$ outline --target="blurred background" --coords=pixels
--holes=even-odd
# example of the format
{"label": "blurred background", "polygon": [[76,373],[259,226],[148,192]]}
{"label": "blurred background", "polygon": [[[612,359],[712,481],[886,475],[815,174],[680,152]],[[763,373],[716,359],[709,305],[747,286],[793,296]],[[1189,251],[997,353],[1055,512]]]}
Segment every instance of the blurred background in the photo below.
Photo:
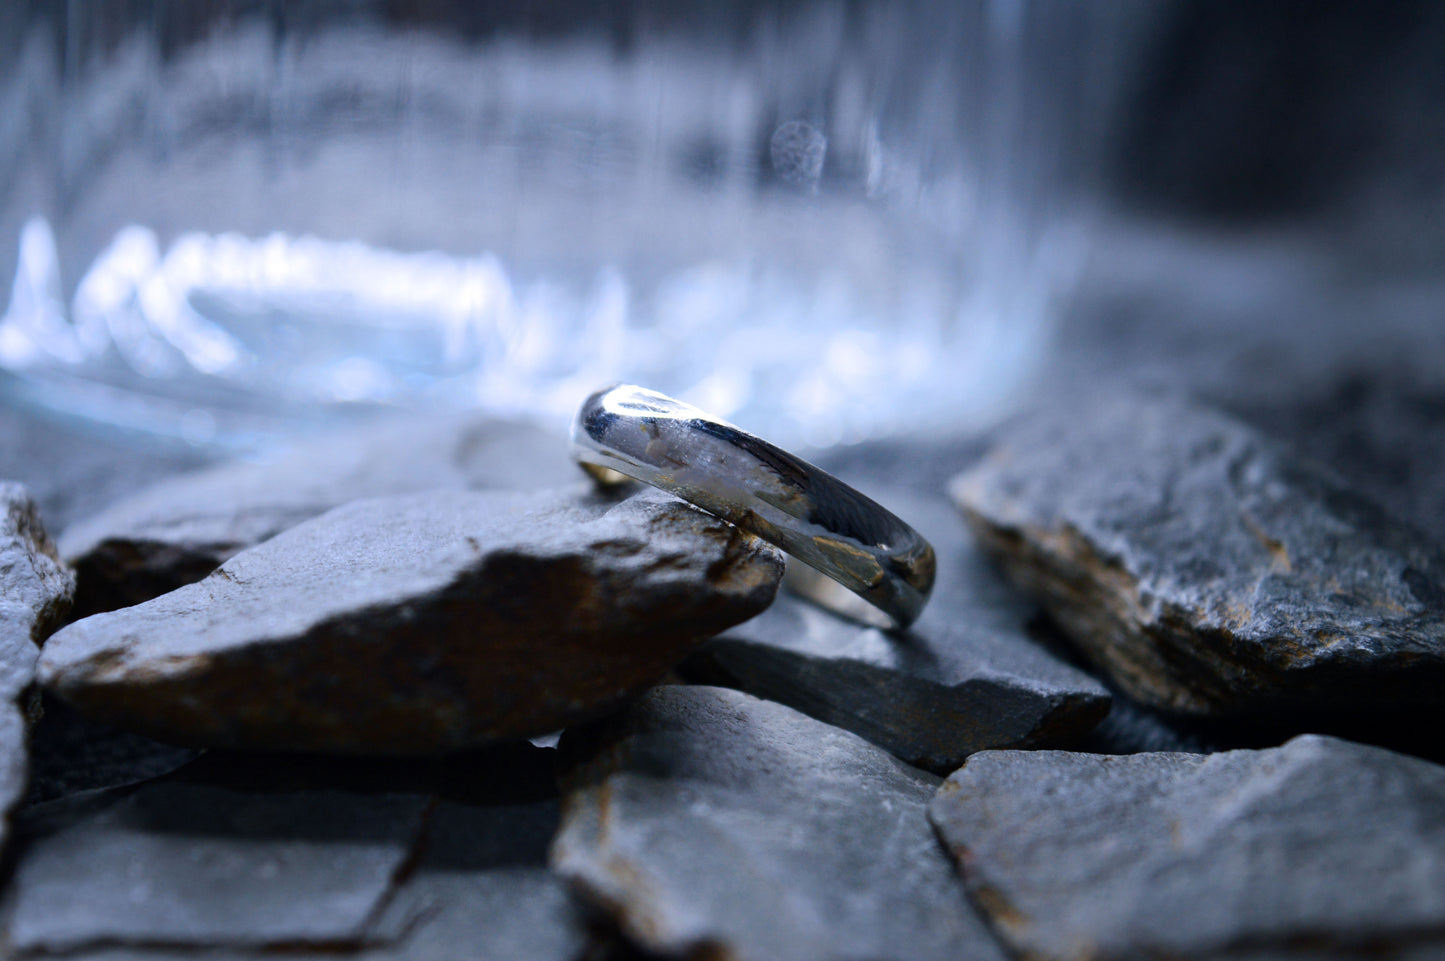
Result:
{"label": "blurred background", "polygon": [[675,394],[780,442],[814,448],[888,435],[975,431],[1042,390],[1085,390],[1104,381],[1178,382],[1234,405],[1268,410],[1278,394],[1364,367],[1427,382],[1442,365],[1439,268],[1445,260],[1445,8],[1435,4],[1178,0],[859,2],[470,3],[459,0],[13,0],[0,15],[0,400],[105,434],[245,451],[385,410],[524,412],[561,425],[588,391],[624,379]]}

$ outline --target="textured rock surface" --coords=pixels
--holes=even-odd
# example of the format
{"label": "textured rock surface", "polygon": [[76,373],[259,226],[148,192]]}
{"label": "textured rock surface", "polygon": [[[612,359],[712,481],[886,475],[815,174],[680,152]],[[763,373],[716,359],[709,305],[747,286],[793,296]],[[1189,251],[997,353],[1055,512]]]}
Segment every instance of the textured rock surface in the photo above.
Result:
{"label": "textured rock surface", "polygon": [[562,883],[546,869],[546,850],[558,818],[550,752],[519,745],[425,764],[388,764],[213,755],[170,778],[125,792],[105,792],[31,808],[21,825],[27,841],[21,850],[11,902],[10,948],[17,954],[117,960],[204,954],[227,959],[313,958],[320,954],[369,960],[458,957],[575,960],[583,946],[583,924]]}
{"label": "textured rock surface", "polygon": [[1199,755],[1160,753],[1115,757],[1054,752],[989,752],[977,755],[947,781],[929,810],[941,836],[959,858],[971,894],[1019,956],[1043,959],[1248,959],[1435,958],[1445,955],[1445,767],[1377,748],[1307,735],[1276,749]]}
{"label": "textured rock surface", "polygon": [[530,494],[451,491],[352,502],[234,557],[203,581],[141,605],[77,621],[50,638],[40,661],[41,680],[51,691],[89,715],[159,739],[199,745],[398,754],[428,753],[547,733],[603,711],[654,681],[702,640],[764,609],[775,593],[783,564],[776,550],[665,494],[646,492],[618,501],[583,486]]}
{"label": "textured rock surface", "polygon": [[24,639],[26,651],[32,649],[62,620],[69,608],[74,590],[74,576],[58,559],[56,548],[44,529],[34,503],[23,485],[0,480],[0,561],[0,633],[3,637],[6,667],[10,667],[12,639]]}
{"label": "textured rock surface", "polygon": [[1109,694],[1096,680],[1057,659],[1028,635],[1027,625],[1037,607],[1000,578],[973,544],[948,502],[892,491],[878,499],[926,535],[937,551],[939,576],[928,608],[908,631],[893,633],[863,626],[785,594],[765,613],[707,643],[681,670],[691,680],[734,687],[787,705],[871,740],[907,762],[945,775],[957,768],[970,753],[987,748],[1052,746],[1079,739],[1104,717],[1109,708]]}
{"label": "textured rock surface", "polygon": [[1445,389],[1438,363],[1432,378],[1395,369],[1360,368],[1302,383],[1276,386],[1276,393],[1262,397],[1225,396],[1220,399],[1244,420],[1290,442],[1294,447],[1331,468],[1390,512],[1445,544],[1445,421]]}
{"label": "textured rock surface", "polygon": [[34,678],[39,642],[66,615],[74,590],[74,576],[58,559],[55,547],[43,528],[34,503],[23,485],[0,481],[0,844],[4,840],[9,813],[25,791],[27,780],[27,724],[19,700]]}
{"label": "textured rock surface", "polygon": [[561,741],[565,768],[563,824],[553,848],[553,865],[645,948],[669,955],[746,959],[1002,959],[1000,948],[967,904],[957,878],[930,832],[924,810],[938,779],[901,763],[862,739],[784,707],[724,688],[674,686],[656,689],[598,727],[568,731]]}
{"label": "textured rock surface", "polygon": [[1147,703],[1182,712],[1228,714],[1284,707],[1445,707],[1445,557],[1433,544],[1308,463],[1295,460],[1246,426],[1208,409],[1162,398],[1130,396],[1078,409],[1046,411],[1007,428],[988,458],[953,482],[952,493],[978,535],[1015,581],[1039,596],[1074,640],[1123,687]]}
{"label": "textured rock surface", "polygon": [[110,941],[156,945],[215,944],[256,945],[319,942],[358,943],[421,832],[424,796],[353,795],[335,791],[302,791],[280,794],[252,794],[224,787],[175,781],[149,783],[29,847],[15,877],[16,902],[8,936],[16,951],[59,951]]}
{"label": "textured rock surface", "polygon": [[385,424],[352,431],[324,442],[302,445],[257,463],[231,463],[168,479],[117,502],[65,530],[59,540],[62,555],[76,567],[81,581],[76,613],[81,616],[139,603],[204,577],[230,556],[327,510],[355,499],[436,489],[529,489],[574,483],[580,475],[567,456],[564,440],[527,423],[453,417]]}

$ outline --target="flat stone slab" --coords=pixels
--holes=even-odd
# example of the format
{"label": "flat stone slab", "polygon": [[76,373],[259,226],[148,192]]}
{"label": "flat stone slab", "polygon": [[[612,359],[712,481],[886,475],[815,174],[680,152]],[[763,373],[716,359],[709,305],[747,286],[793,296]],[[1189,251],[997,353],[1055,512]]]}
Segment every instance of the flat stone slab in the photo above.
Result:
{"label": "flat stone slab", "polygon": [[768,611],[708,642],[680,670],[689,680],[732,687],[781,703],[864,737],[911,764],[942,774],[955,770],[972,752],[992,748],[1062,746],[1080,739],[1109,712],[1110,695],[1098,681],[1058,659],[1029,635],[1028,624],[1038,613],[1036,605],[1003,580],[974,544],[953,508],[944,499],[893,490],[877,494],[881,502],[926,535],[938,555],[938,579],[928,607],[908,631],[892,632],[867,627],[784,593]]}
{"label": "flat stone slab", "polygon": [[646,950],[669,956],[751,959],[1002,960],[1001,949],[968,905],[959,881],[930,831],[923,811],[939,779],[906,765],[869,742],[783,706],[728,689],[670,685],[652,690],[609,722],[563,734],[564,820],[552,850],[552,865]]}
{"label": "flat stone slab", "polygon": [[574,483],[581,474],[568,457],[564,438],[527,423],[476,417],[449,417],[393,422],[354,429],[327,440],[308,443],[280,452],[265,461],[229,463],[172,478],[141,490],[68,527],[59,538],[61,553],[79,571],[80,587],[76,613],[81,616],[140,603],[206,576],[229,557],[325,511],[353,500],[434,489],[533,489]]}
{"label": "flat stone slab", "polygon": [[160,740],[194,745],[379,754],[427,754],[540,735],[601,713],[653,682],[706,638],[760,612],[773,600],[783,563],[776,549],[667,495],[652,490],[619,500],[583,486],[535,493],[444,491],[352,502],[237,555],[204,580],[138,606],[87,618],[58,631],[47,643],[38,668],[43,685],[83,713]]}
{"label": "flat stone slab", "polygon": [[1445,767],[1375,747],[1310,734],[1273,749],[1207,755],[1151,753],[1120,757],[1045,751],[980,753],[949,778],[930,807],[930,817],[961,865],[970,893],[1017,956],[1053,961],[1175,959],[1320,959],[1380,957],[1418,961],[1445,956]]}
{"label": "flat stone slab", "polygon": [[34,835],[22,849],[10,904],[10,949],[20,957],[53,954],[89,961],[174,957],[180,952],[236,961],[315,958],[318,953],[367,961],[472,957],[574,961],[585,943],[585,922],[562,882],[546,868],[547,849],[559,818],[550,752],[522,745],[434,762],[395,764],[212,755],[175,776],[125,792],[103,792],[30,809],[22,826]]}
{"label": "flat stone slab", "polygon": [[422,827],[426,797],[413,795],[356,795],[330,790],[256,794],[213,785],[163,781],[149,783],[29,846],[17,869],[8,943],[18,954],[67,951],[100,944],[265,946],[304,943],[361,943],[373,913],[379,910]]}
{"label": "flat stone slab", "polygon": [[0,846],[4,843],[10,812],[23,795],[27,785],[27,722],[18,700],[34,679],[40,641],[62,620],[70,606],[75,586],[74,575],[60,561],[55,547],[43,527],[33,500],[21,484],[0,480]]}
{"label": "flat stone slab", "polygon": [[1432,541],[1352,492],[1321,468],[1299,460],[1248,427],[1218,412],[1177,399],[1125,395],[1090,405],[1045,410],[1005,428],[988,457],[953,481],[951,492],[976,534],[1013,580],[1038,597],[1076,643],[1126,690],[1146,703],[1177,712],[1212,715],[1308,709],[1445,708],[1445,556]]}

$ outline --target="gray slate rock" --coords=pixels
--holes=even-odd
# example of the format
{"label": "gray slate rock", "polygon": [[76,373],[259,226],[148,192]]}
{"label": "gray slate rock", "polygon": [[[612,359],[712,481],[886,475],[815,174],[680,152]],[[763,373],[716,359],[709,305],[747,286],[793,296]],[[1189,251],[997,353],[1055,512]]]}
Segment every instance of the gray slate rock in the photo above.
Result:
{"label": "gray slate rock", "polygon": [[69,610],[75,586],[74,575],[59,559],[56,547],[46,532],[27,489],[16,483],[0,480],[0,584],[0,646],[6,670],[0,672],[0,683],[7,685],[0,693],[12,695],[19,690],[12,686],[10,666],[17,657],[10,648],[29,651],[41,643],[47,634],[61,622]]}
{"label": "gray slate rock", "polygon": [[[574,961],[585,942],[585,923],[561,881],[546,868],[547,848],[559,818],[550,752],[520,745],[433,762],[389,763],[212,755],[164,782],[33,808],[25,820],[36,836],[21,852],[12,904],[20,954],[58,950],[83,961],[122,961],[195,955],[238,961],[315,958],[318,952],[365,961],[475,957],[507,961]],[[94,849],[101,871],[80,859]]]}
{"label": "gray slate rock", "polygon": [[150,946],[332,944],[363,944],[372,915],[380,909],[421,833],[427,798],[419,795],[353,794],[332,790],[256,793],[206,784],[164,781],[144,785],[97,810],[83,811],[70,824],[27,847],[15,874],[9,943],[17,953],[66,951],[105,943],[130,943]]}
{"label": "gray slate rock", "polygon": [[781,703],[865,737],[909,763],[944,775],[956,769],[970,753],[988,748],[1064,746],[1084,736],[1109,712],[1109,694],[1096,680],[1058,659],[1029,635],[1028,625],[1038,608],[1004,581],[972,542],[955,511],[941,498],[929,499],[897,490],[881,494],[879,500],[930,538],[938,557],[938,579],[931,599],[920,619],[905,632],[887,632],[846,620],[805,601],[783,595],[767,612],[711,641],[685,663],[680,672],[689,680],[732,687]]}
{"label": "gray slate rock", "polygon": [[1018,956],[1063,961],[1278,959],[1333,961],[1357,958],[1423,959],[1445,956],[1445,767],[1373,747],[1310,734],[1278,748],[1207,755],[1155,753],[1118,757],[1057,752],[986,752],[975,756],[946,782],[929,810],[941,837],[959,859],[971,895]]}
{"label": "gray slate rock", "polygon": [[388,946],[360,954],[359,961],[427,961],[449,957],[475,957],[498,961],[571,961],[581,957],[586,941],[586,919],[561,879],[547,868],[546,853],[559,817],[556,800],[479,805],[442,800],[431,814],[428,839],[416,873],[400,890],[378,922],[379,931],[396,933]]}
{"label": "gray slate rock", "polygon": [[4,841],[10,811],[24,794],[28,776],[26,751],[27,725],[19,700],[34,679],[39,643],[63,618],[69,608],[75,585],[73,574],[59,561],[56,550],[41,522],[35,505],[24,486],[11,482],[0,482],[0,844]]}
{"label": "gray slate rock", "polygon": [[1251,429],[1213,410],[1162,397],[1125,396],[1081,408],[1041,412],[1007,428],[986,460],[957,478],[950,490],[978,537],[1016,583],[1038,596],[1074,641],[1124,689],[1148,704],[1183,713],[1225,715],[1280,709],[1441,708],[1445,669],[1445,555],[1429,540],[1349,490],[1322,469],[1295,458]]}
{"label": "gray slate rock", "polygon": [[672,956],[753,959],[1002,960],[1002,951],[966,902],[961,885],[928,827],[924,809],[939,779],[905,765],[863,739],[771,702],[720,688],[673,686],[654,689],[609,722],[563,735],[564,819],[553,848],[552,865],[646,950]]}
{"label": "gray slate rock", "polygon": [[1445,386],[1438,363],[1431,378],[1409,372],[1401,364],[1374,367],[1358,366],[1329,376],[1278,385],[1269,395],[1243,398],[1226,394],[1219,401],[1243,420],[1291,443],[1295,448],[1342,475],[1349,484],[1372,498],[1394,515],[1414,525],[1441,544],[1445,544]]}
{"label": "gray slate rock", "polygon": [[234,557],[206,579],[141,605],[77,621],[50,638],[39,664],[41,683],[81,712],[158,739],[201,746],[387,754],[435,753],[547,733],[603,712],[655,681],[703,639],[758,613],[773,600],[783,563],[776,549],[669,496],[651,490],[619,501],[583,486],[535,493],[444,491],[352,502]]}
{"label": "gray slate rock", "polygon": [[356,499],[437,489],[531,489],[575,483],[580,475],[568,457],[564,440],[530,424],[473,416],[387,422],[285,450],[261,462],[229,463],[169,479],[142,490],[65,529],[59,541],[62,554],[78,571],[81,583],[76,613],[81,616],[137,604],[203,578],[232,555],[332,508]]}

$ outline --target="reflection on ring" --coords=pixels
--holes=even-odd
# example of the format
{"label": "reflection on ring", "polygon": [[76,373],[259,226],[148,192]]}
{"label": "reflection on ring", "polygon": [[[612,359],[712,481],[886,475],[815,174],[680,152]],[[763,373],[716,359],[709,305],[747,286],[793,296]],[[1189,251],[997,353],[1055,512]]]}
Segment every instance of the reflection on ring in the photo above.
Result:
{"label": "reflection on ring", "polygon": [[597,478],[608,479],[602,472],[614,472],[662,488],[784,549],[813,570],[789,566],[788,584],[810,598],[859,620],[891,627],[906,627],[920,615],[934,583],[936,564],[933,549],[915,530],[872,500],[813,465],[696,408],[656,392],[624,384],[594,393],[581,405],[572,429],[573,456]]}

